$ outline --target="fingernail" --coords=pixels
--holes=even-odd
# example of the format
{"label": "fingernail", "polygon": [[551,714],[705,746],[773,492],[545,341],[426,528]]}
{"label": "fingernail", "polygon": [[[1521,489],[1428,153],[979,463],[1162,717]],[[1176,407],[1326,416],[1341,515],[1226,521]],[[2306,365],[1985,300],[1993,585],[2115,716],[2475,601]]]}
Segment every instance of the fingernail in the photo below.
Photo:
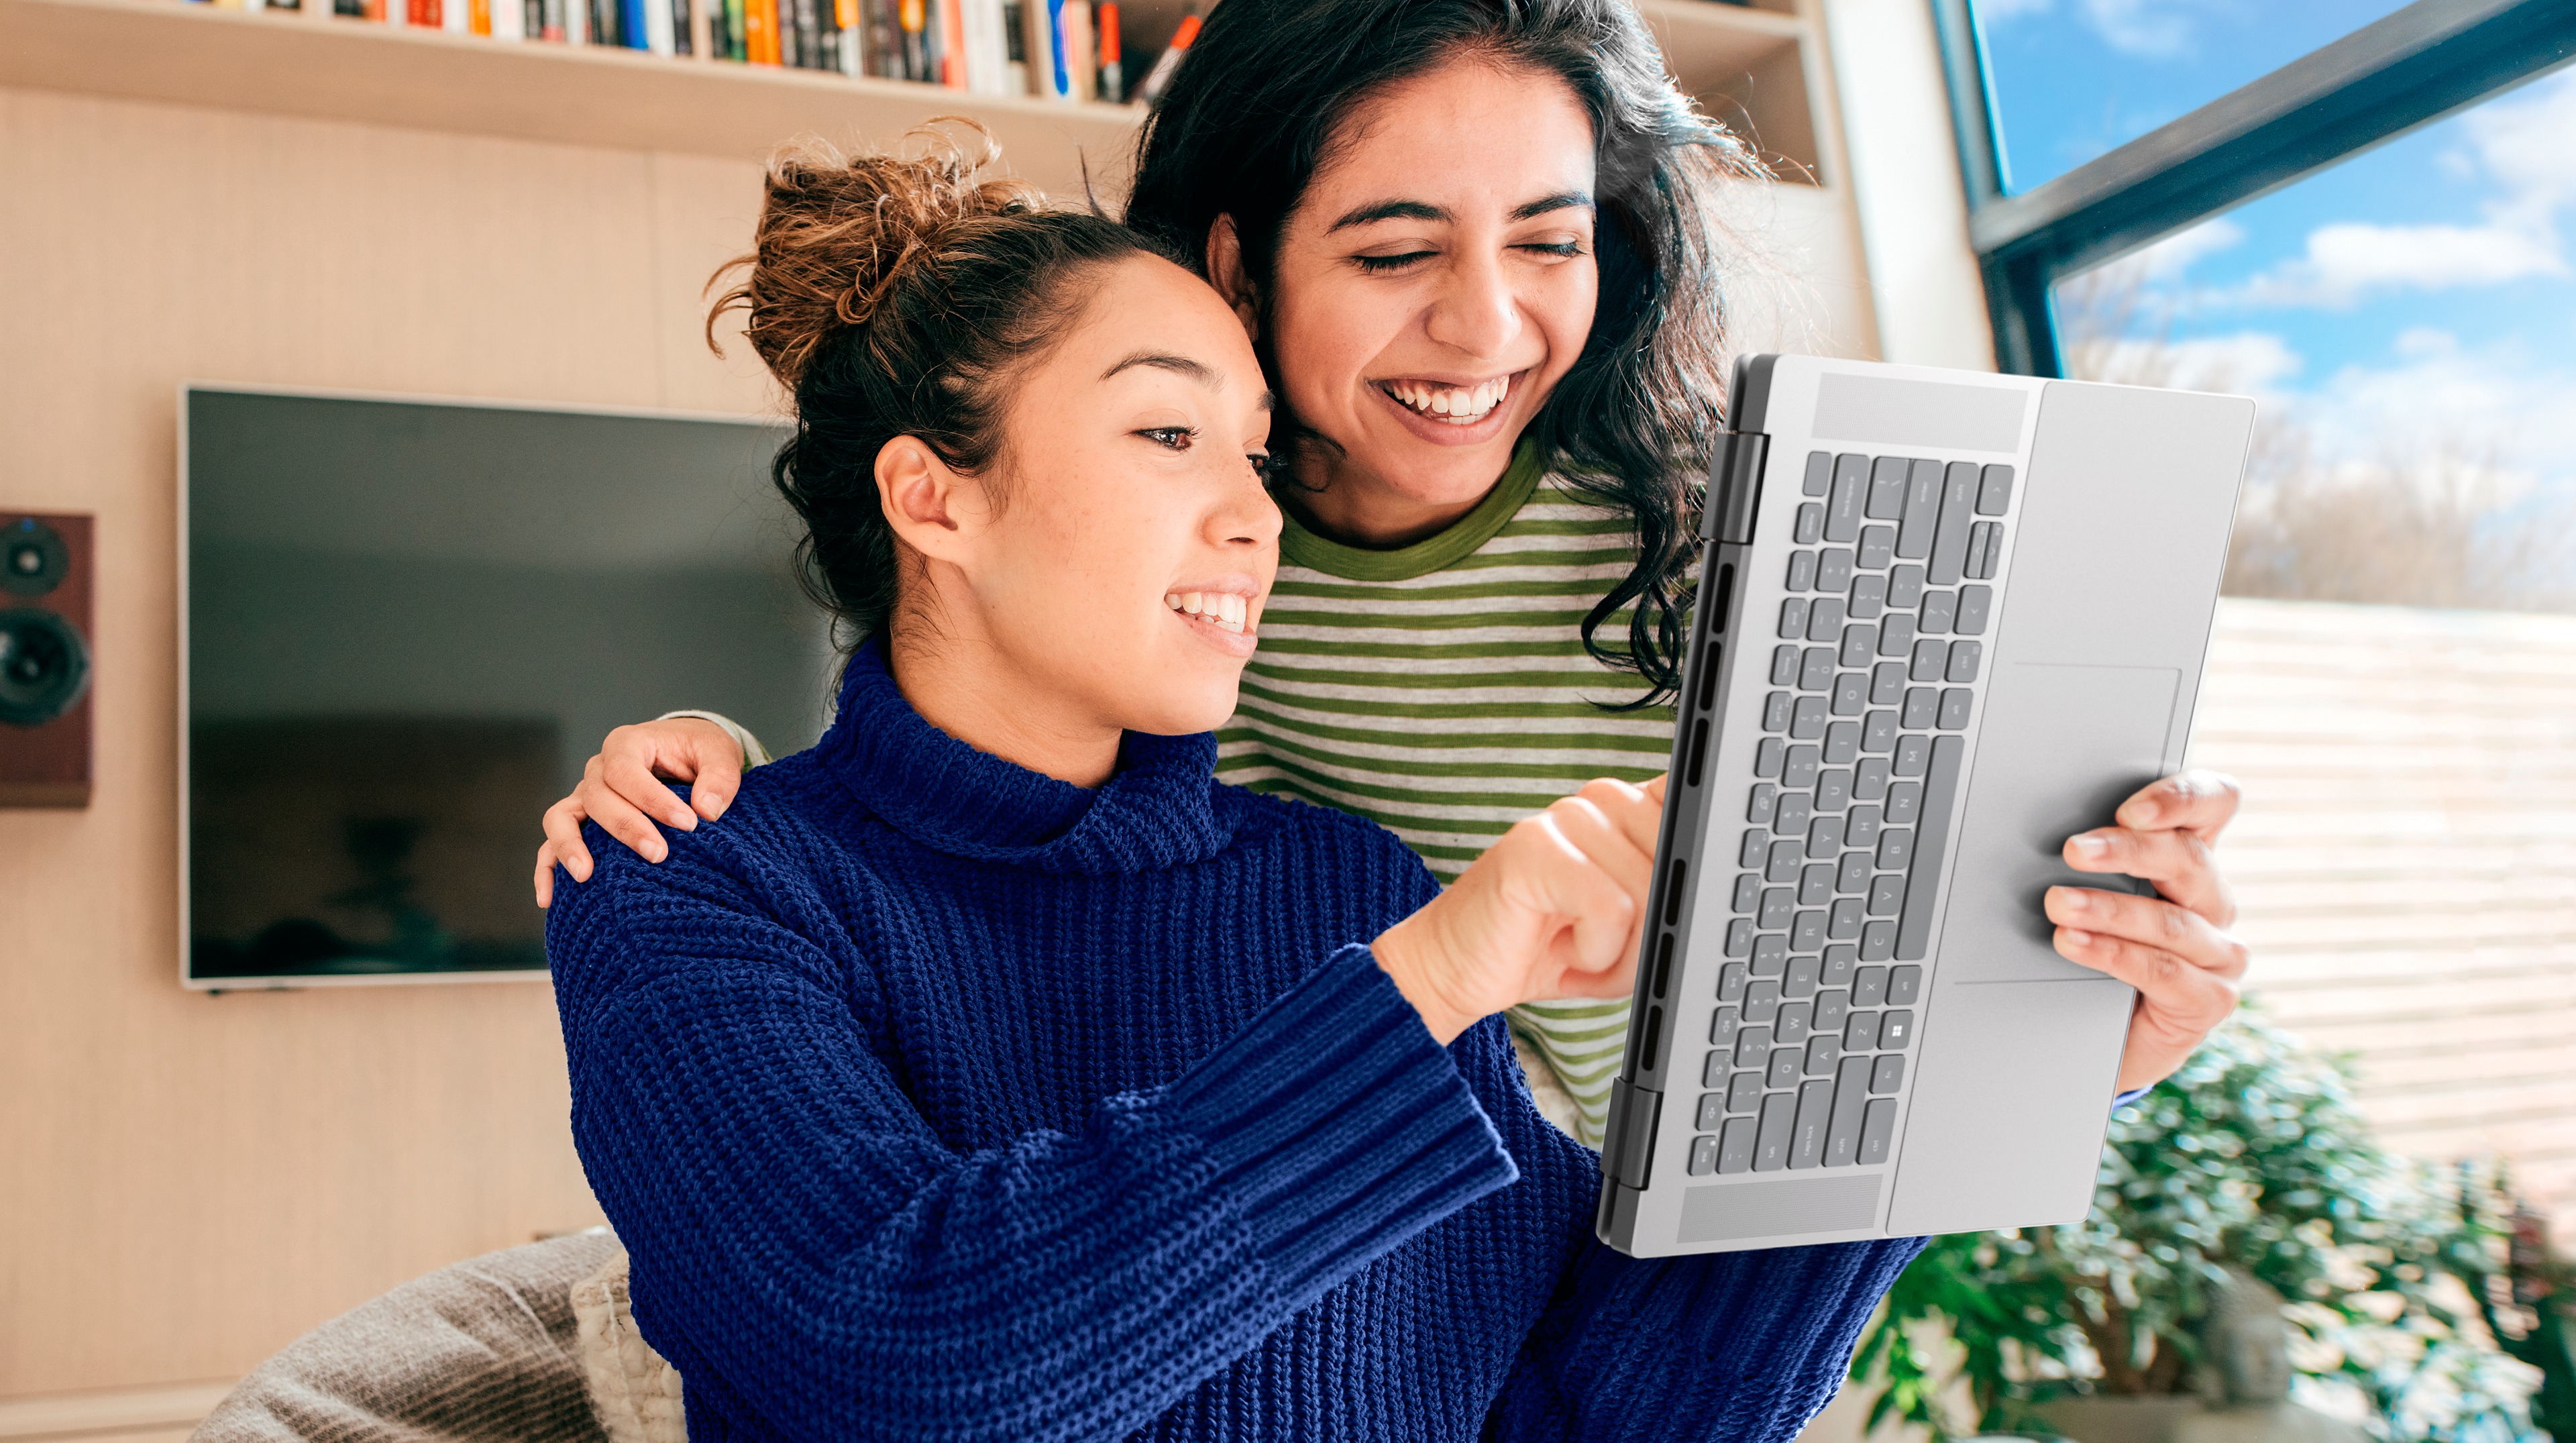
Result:
{"label": "fingernail", "polygon": [[2067,910],[2087,910],[2090,905],[2090,895],[2087,890],[2076,888],[2059,888],[2062,903]]}
{"label": "fingernail", "polygon": [[2089,946],[2093,941],[2093,935],[2088,932],[2077,929],[2067,928],[2064,933],[2066,939],[2070,945],[2080,947]]}
{"label": "fingernail", "polygon": [[2107,852],[2110,846],[2108,839],[2096,834],[2082,834],[2073,839],[2078,852],[2088,855],[2097,856]]}

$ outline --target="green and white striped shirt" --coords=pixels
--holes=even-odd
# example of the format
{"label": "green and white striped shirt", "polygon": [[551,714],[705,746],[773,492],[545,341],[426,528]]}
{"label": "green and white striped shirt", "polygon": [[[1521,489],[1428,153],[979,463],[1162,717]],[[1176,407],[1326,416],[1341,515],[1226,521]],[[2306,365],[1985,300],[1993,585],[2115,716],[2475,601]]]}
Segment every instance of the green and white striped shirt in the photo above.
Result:
{"label": "green and white striped shirt", "polygon": [[[1636,561],[1630,524],[1545,476],[1525,448],[1492,493],[1450,529],[1403,549],[1379,552],[1338,545],[1288,521],[1277,582],[1259,621],[1259,646],[1244,675],[1237,713],[1220,732],[1219,778],[1366,816],[1396,832],[1447,884],[1512,824],[1599,776],[1642,782],[1666,768],[1674,720],[1669,705],[1619,712],[1595,704],[1633,700],[1643,683],[1592,659],[1581,642],[1580,619]],[[1515,1034],[1545,1057],[1579,1114],[1571,1131],[1597,1148],[1630,1013],[1625,1000],[1530,1003],[1510,1015]],[[1626,611],[1604,622],[1603,634],[1625,638]]]}

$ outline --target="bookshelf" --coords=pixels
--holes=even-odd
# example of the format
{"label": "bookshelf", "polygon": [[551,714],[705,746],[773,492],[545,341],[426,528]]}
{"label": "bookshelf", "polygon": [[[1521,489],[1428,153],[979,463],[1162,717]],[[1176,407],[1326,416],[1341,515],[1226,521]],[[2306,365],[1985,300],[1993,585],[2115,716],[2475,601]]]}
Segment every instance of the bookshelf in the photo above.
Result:
{"label": "bookshelf", "polygon": [[[929,85],[583,45],[509,41],[332,16],[325,1],[300,11],[240,11],[168,0],[0,0],[0,85],[551,142],[742,159],[760,157],[781,139],[800,132],[885,139],[937,114],[972,113],[990,127],[1021,170],[1049,190],[1072,191],[1087,159],[1095,178],[1119,170],[1142,108],[966,94]],[[1749,134],[1791,182],[1826,177],[1811,100],[1818,63],[1812,20],[1800,14],[1699,0],[1640,0],[1675,75],[1714,114]],[[1131,81],[1151,65],[1183,14],[1179,0],[1141,0],[1123,8]]]}

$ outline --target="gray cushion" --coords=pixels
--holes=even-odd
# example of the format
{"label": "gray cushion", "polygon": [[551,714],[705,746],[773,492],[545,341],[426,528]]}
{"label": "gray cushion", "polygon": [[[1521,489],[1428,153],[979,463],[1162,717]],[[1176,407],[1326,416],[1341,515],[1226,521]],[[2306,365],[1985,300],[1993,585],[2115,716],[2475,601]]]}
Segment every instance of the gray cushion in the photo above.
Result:
{"label": "gray cushion", "polygon": [[508,1249],[444,1268],[374,1299],[302,1336],[248,1376],[197,1429],[191,1443],[281,1443],[287,1439],[345,1443],[607,1443],[588,1398],[570,1290],[620,1251],[617,1240],[603,1229]]}

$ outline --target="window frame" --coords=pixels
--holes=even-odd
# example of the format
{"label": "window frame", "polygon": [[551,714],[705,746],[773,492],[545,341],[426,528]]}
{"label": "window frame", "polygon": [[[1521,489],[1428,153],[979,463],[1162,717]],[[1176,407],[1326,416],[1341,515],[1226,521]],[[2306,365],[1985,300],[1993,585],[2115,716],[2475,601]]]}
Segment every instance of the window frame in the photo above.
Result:
{"label": "window frame", "polygon": [[1999,371],[2051,378],[2064,375],[2051,293],[2056,281],[2124,255],[2576,61],[2576,5],[2566,0],[2418,0],[2108,153],[2020,194],[2010,194],[1984,42],[1970,0],[1928,0],[1933,12],[1967,200],[1969,240],[1984,280]]}

